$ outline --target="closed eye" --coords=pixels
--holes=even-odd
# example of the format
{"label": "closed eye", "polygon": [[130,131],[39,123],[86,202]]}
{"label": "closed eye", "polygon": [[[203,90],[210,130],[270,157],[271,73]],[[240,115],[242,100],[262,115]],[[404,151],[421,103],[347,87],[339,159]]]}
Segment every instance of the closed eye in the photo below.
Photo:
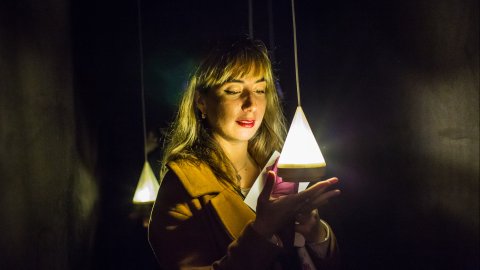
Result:
{"label": "closed eye", "polygon": [[256,92],[254,93],[261,94],[265,94],[266,91],[263,89],[259,89],[254,91]]}
{"label": "closed eye", "polygon": [[224,92],[228,95],[233,95],[238,94],[241,92],[239,91],[232,90],[228,89],[225,89]]}

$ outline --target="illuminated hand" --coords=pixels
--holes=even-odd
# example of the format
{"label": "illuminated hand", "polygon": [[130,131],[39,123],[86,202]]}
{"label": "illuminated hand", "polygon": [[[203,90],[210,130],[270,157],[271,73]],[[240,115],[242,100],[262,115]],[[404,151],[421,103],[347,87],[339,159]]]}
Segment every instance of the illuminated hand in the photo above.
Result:
{"label": "illuminated hand", "polygon": [[[338,182],[338,178],[333,178],[319,182],[307,189],[299,193],[290,194],[274,198],[271,195],[276,177],[275,172],[269,170],[265,185],[257,200],[257,215],[253,225],[254,230],[265,237],[269,238],[275,233],[280,231],[288,222],[292,222],[299,213],[310,213],[315,209],[326,203],[331,198],[340,194],[338,189],[328,191],[325,189]],[[311,228],[312,231],[316,225],[314,223]]]}

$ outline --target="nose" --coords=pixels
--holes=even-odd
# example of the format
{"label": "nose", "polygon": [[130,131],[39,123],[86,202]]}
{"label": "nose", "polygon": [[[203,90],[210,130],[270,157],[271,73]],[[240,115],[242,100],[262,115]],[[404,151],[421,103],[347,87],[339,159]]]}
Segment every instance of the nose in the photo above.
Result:
{"label": "nose", "polygon": [[257,109],[257,103],[256,98],[253,92],[251,91],[246,91],[243,98],[242,110],[248,112],[255,112]]}

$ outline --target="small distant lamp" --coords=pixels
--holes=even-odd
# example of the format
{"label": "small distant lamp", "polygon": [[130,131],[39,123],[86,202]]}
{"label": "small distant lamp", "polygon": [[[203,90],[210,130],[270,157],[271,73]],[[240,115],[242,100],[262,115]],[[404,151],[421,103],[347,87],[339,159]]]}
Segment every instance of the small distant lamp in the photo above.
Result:
{"label": "small distant lamp", "polygon": [[150,165],[147,160],[146,160],[134,195],[133,199],[133,203],[139,204],[142,203],[150,203],[155,201],[157,193],[159,189],[159,184],[154,174]]}
{"label": "small distant lamp", "polygon": [[140,66],[141,86],[142,118],[143,128],[144,150],[144,160],[145,160],[142,172],[134,194],[133,201],[134,204],[143,204],[148,205],[152,204],[155,200],[159,189],[159,184],[157,178],[156,178],[148,161],[147,154],[147,139],[146,128],[145,105],[145,100],[143,72],[143,50],[142,39],[141,16],[141,9],[140,0],[137,1],[138,21],[138,33]]}
{"label": "small distant lamp", "polygon": [[319,180],[325,173],[326,163],[303,111],[301,107],[300,98],[299,78],[298,73],[298,63],[296,33],[295,13],[294,4],[294,0],[292,0],[293,35],[294,41],[294,51],[297,94],[298,105],[278,162],[278,175],[282,177],[284,181],[299,182],[306,182]]}

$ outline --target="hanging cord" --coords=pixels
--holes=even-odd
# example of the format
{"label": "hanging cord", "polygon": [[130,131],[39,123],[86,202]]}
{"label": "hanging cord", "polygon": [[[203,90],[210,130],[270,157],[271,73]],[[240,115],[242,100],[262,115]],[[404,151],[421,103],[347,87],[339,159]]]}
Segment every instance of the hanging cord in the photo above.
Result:
{"label": "hanging cord", "polygon": [[252,40],[253,38],[253,5],[252,0],[248,0],[248,15],[249,31],[249,35]]}
{"label": "hanging cord", "polygon": [[143,125],[144,154],[144,158],[146,162],[147,160],[147,142],[146,125],[145,106],[145,102],[144,79],[144,70],[143,47],[142,25],[141,6],[140,0],[137,0],[138,23],[138,41],[139,49],[140,71],[141,94],[142,123]]}
{"label": "hanging cord", "polygon": [[296,27],[295,13],[294,0],[291,0],[292,8],[293,31],[294,47],[294,52],[295,68],[296,82],[297,94],[298,106],[301,106],[300,97],[299,77],[298,70],[298,65],[297,46]]}
{"label": "hanging cord", "polygon": [[268,0],[268,20],[269,38],[269,42],[270,50],[273,52],[275,48],[274,39],[274,26],[273,9],[272,0]]}

